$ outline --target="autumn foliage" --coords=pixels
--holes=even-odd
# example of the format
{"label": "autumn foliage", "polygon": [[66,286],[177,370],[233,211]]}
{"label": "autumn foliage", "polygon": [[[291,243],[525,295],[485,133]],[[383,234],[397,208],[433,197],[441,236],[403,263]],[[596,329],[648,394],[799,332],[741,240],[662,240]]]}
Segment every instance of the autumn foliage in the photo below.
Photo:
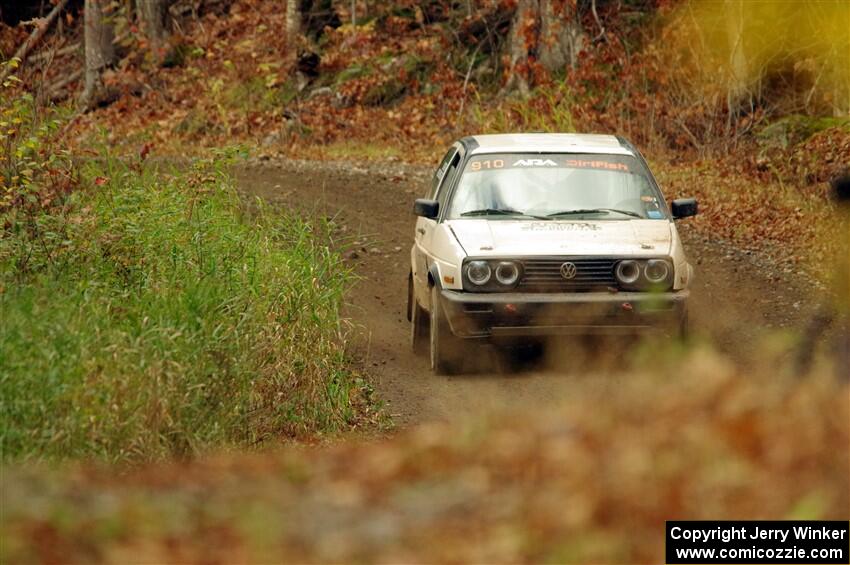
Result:
{"label": "autumn foliage", "polygon": [[[353,3],[360,15],[353,26],[349,5],[336,6],[334,16],[306,17],[304,36],[292,43],[285,35],[286,17],[276,1],[209,2],[178,20],[165,47],[154,57],[131,14],[119,10],[111,14],[117,30],[120,61],[102,78],[112,96],[106,107],[77,118],[68,136],[78,148],[105,141],[134,153],[146,143],[158,154],[173,154],[240,141],[258,145],[262,151],[319,157],[336,144],[380,146],[406,160],[431,162],[449,140],[467,133],[497,129],[575,130],[614,132],[625,135],[659,159],[713,158],[747,164],[740,171],[757,182],[774,181],[802,186],[826,182],[847,158],[847,110],[846,37],[830,27],[849,15],[840,1],[805,4],[798,16],[807,24],[798,30],[789,24],[797,16],[788,3],[740,3],[740,14],[686,1],[628,2],[545,0],[478,0],[463,6],[436,0],[427,2]],[[58,55],[44,68],[26,64],[28,86],[55,96],[53,85],[79,63],[79,52],[64,52],[79,31],[69,14],[70,36],[53,39]],[[515,74],[532,89],[520,101],[509,87]],[[802,122],[787,136],[780,122],[788,116]],[[798,163],[814,150],[835,157]],[[522,59],[512,61],[513,41],[519,41]],[[17,27],[0,36],[21,37]],[[74,81],[63,90],[72,99]]]}

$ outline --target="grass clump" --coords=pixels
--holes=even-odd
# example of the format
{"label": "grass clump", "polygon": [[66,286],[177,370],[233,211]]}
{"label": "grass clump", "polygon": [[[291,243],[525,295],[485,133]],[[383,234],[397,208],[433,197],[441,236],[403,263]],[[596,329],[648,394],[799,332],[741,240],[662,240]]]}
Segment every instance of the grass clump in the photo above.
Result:
{"label": "grass clump", "polygon": [[37,214],[12,208],[0,220],[0,379],[0,439],[3,459],[92,457],[114,461],[147,459],[190,454],[211,447],[255,445],[276,434],[294,436],[341,429],[355,418],[355,381],[345,366],[339,311],[349,276],[338,254],[328,249],[328,227],[274,214],[260,206],[248,218],[221,160],[197,164],[188,172],[168,174],[111,161],[84,166],[81,189],[71,194],[62,206]]}
{"label": "grass clump", "polygon": [[762,128],[756,135],[757,141],[763,146],[775,146],[786,148],[792,145],[803,142],[818,133],[832,128],[841,129],[850,132],[850,119],[838,117],[813,117],[796,114],[784,117]]}
{"label": "grass clump", "polygon": [[572,103],[565,85],[556,85],[551,87],[537,89],[529,99],[506,99],[500,107],[494,107],[479,97],[472,107],[474,124],[478,131],[489,133],[512,133],[518,131],[544,133],[569,133],[577,131],[571,109]]}

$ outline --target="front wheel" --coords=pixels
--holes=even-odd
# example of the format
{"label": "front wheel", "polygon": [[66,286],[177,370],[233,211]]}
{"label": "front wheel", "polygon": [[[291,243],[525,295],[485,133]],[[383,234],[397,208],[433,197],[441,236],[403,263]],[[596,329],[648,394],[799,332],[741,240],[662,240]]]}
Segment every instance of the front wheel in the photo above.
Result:
{"label": "front wheel", "polygon": [[452,375],[459,371],[461,355],[461,340],[453,335],[441,307],[439,297],[439,291],[436,286],[432,286],[431,291],[430,333],[430,351],[431,369],[436,374]]}
{"label": "front wheel", "polygon": [[687,342],[690,337],[690,324],[688,311],[687,309],[682,313],[677,330],[679,340],[683,342]]}

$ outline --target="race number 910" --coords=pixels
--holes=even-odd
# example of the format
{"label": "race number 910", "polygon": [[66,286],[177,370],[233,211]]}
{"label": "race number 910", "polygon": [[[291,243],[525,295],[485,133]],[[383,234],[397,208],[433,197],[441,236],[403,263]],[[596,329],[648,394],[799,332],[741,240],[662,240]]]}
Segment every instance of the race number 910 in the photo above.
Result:
{"label": "race number 910", "polygon": [[499,169],[504,168],[504,161],[501,159],[495,159],[493,160],[485,160],[472,162],[470,166],[472,171],[478,171],[490,169]]}

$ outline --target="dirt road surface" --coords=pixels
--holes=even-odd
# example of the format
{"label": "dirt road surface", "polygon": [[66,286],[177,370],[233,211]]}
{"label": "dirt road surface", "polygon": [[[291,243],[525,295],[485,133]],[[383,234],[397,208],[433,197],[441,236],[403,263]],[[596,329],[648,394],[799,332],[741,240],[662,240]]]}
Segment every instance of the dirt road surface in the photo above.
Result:
{"label": "dirt road surface", "polygon": [[[563,340],[548,348],[551,353],[515,373],[498,372],[490,360],[495,356],[485,348],[472,347],[469,354],[481,359],[481,372],[449,378],[431,375],[427,358],[415,356],[409,345],[409,327],[406,317],[406,284],[414,222],[411,202],[423,193],[430,170],[393,163],[382,165],[270,161],[253,163],[235,171],[240,190],[301,214],[333,216],[352,252],[348,254],[360,279],[351,293],[347,316],[352,320],[354,355],[375,386],[398,426],[435,419],[447,419],[477,410],[523,405],[527,408],[558,400],[578,386],[615,386],[622,373],[622,359],[605,359],[604,350],[589,348],[583,339]],[[685,220],[678,225],[697,275],[690,310],[691,324],[697,339],[708,340],[742,363],[769,330],[796,326],[812,308],[793,273],[767,266],[754,255],[696,235]],[[651,364],[652,353],[641,358]]]}

